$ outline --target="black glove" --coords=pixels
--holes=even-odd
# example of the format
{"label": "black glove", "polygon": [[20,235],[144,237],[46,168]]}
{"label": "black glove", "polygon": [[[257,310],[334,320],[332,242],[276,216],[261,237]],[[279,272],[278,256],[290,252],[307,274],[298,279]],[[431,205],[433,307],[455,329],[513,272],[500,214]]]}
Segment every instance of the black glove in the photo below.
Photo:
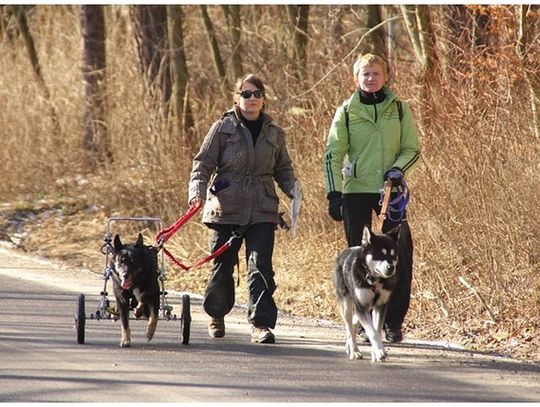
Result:
{"label": "black glove", "polygon": [[392,186],[398,186],[402,184],[403,179],[404,175],[402,171],[397,167],[392,167],[391,169],[385,172],[384,177],[384,181],[388,180],[392,181]]}
{"label": "black glove", "polygon": [[327,198],[329,202],[329,209],[328,207],[329,214],[334,220],[338,222],[343,220],[342,209],[342,193],[337,191],[332,192],[328,193]]}

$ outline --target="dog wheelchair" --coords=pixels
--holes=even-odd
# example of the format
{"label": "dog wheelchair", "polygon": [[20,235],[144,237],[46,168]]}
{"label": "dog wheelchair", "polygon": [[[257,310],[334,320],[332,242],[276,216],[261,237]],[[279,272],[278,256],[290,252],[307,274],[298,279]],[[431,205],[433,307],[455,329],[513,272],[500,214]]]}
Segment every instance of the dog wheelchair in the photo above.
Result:
{"label": "dog wheelchair", "polygon": [[[85,327],[87,319],[99,321],[102,320],[110,320],[117,321],[119,317],[118,312],[108,299],[107,285],[112,273],[109,260],[113,250],[111,228],[111,223],[116,222],[128,221],[141,222],[157,225],[162,231],[162,222],[160,218],[148,217],[110,217],[107,222],[103,245],[101,251],[105,256],[105,265],[103,275],[104,284],[103,289],[100,293],[97,308],[95,311],[87,316],[85,309],[85,295],[81,293],[78,297],[75,314],[75,325],[77,336],[77,341],[80,345],[85,343]],[[185,345],[189,344],[191,320],[190,303],[190,296],[186,294],[182,295],[181,300],[181,309],[179,317],[173,313],[173,307],[169,303],[167,297],[168,294],[164,287],[164,282],[166,279],[166,274],[164,264],[164,251],[160,250],[158,254],[158,276],[160,292],[159,318],[168,321],[180,321],[180,329],[181,343]],[[130,313],[135,309],[130,305]]]}

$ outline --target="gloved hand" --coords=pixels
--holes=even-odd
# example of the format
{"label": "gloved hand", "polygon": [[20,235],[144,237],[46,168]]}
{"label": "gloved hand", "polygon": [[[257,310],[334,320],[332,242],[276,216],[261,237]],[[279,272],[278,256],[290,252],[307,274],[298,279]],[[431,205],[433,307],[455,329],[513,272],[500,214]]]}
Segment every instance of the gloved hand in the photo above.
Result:
{"label": "gloved hand", "polygon": [[225,189],[230,186],[230,183],[228,181],[224,180],[218,180],[213,183],[214,184],[210,187],[210,191],[213,195],[217,195],[220,191]]}
{"label": "gloved hand", "polygon": [[329,209],[328,207],[329,214],[334,220],[338,222],[343,220],[342,209],[342,193],[337,191],[332,192],[328,193],[327,198],[329,202]]}
{"label": "gloved hand", "polygon": [[392,181],[392,186],[398,186],[402,184],[403,179],[404,175],[402,171],[397,167],[392,167],[391,169],[385,172],[384,177],[384,181],[388,180]]}

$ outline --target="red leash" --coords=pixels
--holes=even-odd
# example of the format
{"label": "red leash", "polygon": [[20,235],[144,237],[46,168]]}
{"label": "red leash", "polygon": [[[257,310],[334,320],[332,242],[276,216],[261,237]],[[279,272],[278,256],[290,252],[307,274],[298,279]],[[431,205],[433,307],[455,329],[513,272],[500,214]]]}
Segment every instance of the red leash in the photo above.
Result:
{"label": "red leash", "polygon": [[157,244],[161,245],[167,241],[173,235],[192,217],[194,216],[196,212],[201,208],[201,204],[200,202],[195,205],[191,206],[185,214],[181,217],[172,225],[168,228],[163,229],[158,232],[155,239]]}
{"label": "red leash", "polygon": [[158,246],[163,249],[165,255],[176,265],[186,271],[192,268],[198,267],[220,255],[228,249],[232,244],[233,240],[240,237],[240,234],[234,233],[232,237],[214,252],[208,256],[199,260],[192,265],[185,265],[174,257],[163,245],[168,240],[200,209],[202,203],[199,203],[190,207],[187,212],[172,225],[168,228],[163,229],[158,232],[155,239]]}

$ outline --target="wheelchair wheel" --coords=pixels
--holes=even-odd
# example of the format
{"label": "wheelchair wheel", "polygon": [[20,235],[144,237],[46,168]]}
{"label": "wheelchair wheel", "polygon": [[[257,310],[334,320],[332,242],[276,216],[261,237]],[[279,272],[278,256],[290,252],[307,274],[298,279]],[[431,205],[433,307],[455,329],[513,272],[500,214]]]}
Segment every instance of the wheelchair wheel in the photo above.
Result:
{"label": "wheelchair wheel", "polygon": [[186,345],[189,343],[190,335],[191,318],[190,307],[190,299],[189,295],[182,295],[182,303],[181,320],[180,318],[181,324],[181,334],[182,344]]}
{"label": "wheelchair wheel", "polygon": [[77,342],[80,344],[84,344],[85,340],[85,319],[86,321],[85,312],[85,298],[84,294],[79,294],[75,316],[75,324],[77,335]]}

